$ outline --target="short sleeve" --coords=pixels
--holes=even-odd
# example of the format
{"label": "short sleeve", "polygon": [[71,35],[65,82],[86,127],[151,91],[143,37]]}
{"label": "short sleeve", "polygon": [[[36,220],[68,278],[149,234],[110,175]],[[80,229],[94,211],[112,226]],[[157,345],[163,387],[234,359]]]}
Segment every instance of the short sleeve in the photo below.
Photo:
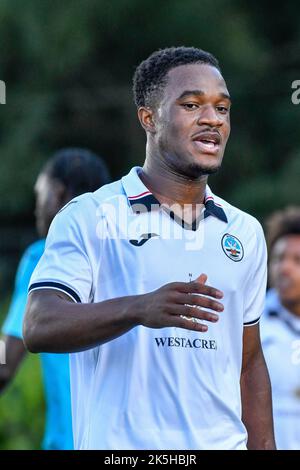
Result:
{"label": "short sleeve", "polygon": [[30,281],[29,292],[42,289],[53,289],[66,293],[74,302],[81,303],[86,303],[91,301],[92,282],[92,271],[86,248],[86,237],[87,231],[82,216],[83,211],[79,204],[69,203],[65,208],[56,215],[50,227],[46,241],[45,251],[32,276]]}
{"label": "short sleeve", "polygon": [[29,246],[23,255],[19,264],[17,271],[14,290],[11,303],[9,309],[6,319],[2,328],[2,332],[8,336],[13,336],[22,339],[22,327],[25,311],[27,299],[28,287],[31,276],[44,250],[44,240],[41,240]]}
{"label": "short sleeve", "polygon": [[266,292],[267,276],[267,249],[264,234],[261,226],[256,220],[255,241],[255,248],[252,255],[253,259],[252,267],[245,290],[244,317],[244,326],[251,326],[259,322],[260,317],[264,309]]}

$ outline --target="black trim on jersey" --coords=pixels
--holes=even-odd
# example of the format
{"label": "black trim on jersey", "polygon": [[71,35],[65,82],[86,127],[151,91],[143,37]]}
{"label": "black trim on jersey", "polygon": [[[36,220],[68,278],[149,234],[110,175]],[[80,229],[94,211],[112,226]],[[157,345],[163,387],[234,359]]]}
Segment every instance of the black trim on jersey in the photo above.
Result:
{"label": "black trim on jersey", "polygon": [[182,228],[189,230],[196,231],[199,225],[199,223],[202,218],[202,217],[197,218],[190,224],[185,221],[178,216],[172,211],[165,210],[168,213],[172,220],[173,220],[180,225],[181,225]]}
{"label": "black trim on jersey", "polygon": [[209,199],[205,204],[205,209],[204,218],[205,218],[210,215],[214,215],[215,216],[221,220],[226,223],[228,223],[228,220],[226,215],[224,211],[221,207],[217,206],[212,199]]}
{"label": "black trim on jersey", "polygon": [[268,315],[271,317],[279,317],[279,313],[275,310],[270,310],[269,312],[268,310]]}
{"label": "black trim on jersey", "polygon": [[250,326],[254,324],[259,322],[260,318],[261,317],[256,318],[255,320],[248,322],[247,322],[242,325],[246,326]]}
{"label": "black trim on jersey", "polygon": [[129,199],[130,204],[132,208],[133,212],[137,213],[150,212],[152,208],[152,204],[159,207],[160,205],[159,201],[152,195],[154,194],[148,194],[146,195],[141,197],[137,199],[133,199],[133,200]]}
{"label": "black trim on jersey", "polygon": [[[152,208],[152,205],[159,207],[161,205],[157,199],[155,198],[153,194],[148,194],[137,199],[129,199],[130,204],[132,208],[133,212],[138,213],[146,212],[150,212]],[[226,223],[228,223],[227,217],[223,209],[215,204],[213,200],[209,199],[205,204],[204,219],[210,215],[214,216]],[[182,227],[188,228],[188,224],[187,224],[178,217],[174,218],[174,213],[169,212],[173,221],[179,219]],[[196,230],[198,224],[196,219],[191,225],[191,230]],[[201,218],[198,219],[201,220]]]}
{"label": "black trim on jersey", "polygon": [[44,288],[48,288],[46,287],[52,288],[56,288],[63,291],[68,294],[72,296],[76,301],[77,303],[81,303],[81,300],[77,293],[74,290],[63,284],[55,282],[46,281],[44,282],[38,282],[30,285],[28,292],[30,292],[35,289]]}

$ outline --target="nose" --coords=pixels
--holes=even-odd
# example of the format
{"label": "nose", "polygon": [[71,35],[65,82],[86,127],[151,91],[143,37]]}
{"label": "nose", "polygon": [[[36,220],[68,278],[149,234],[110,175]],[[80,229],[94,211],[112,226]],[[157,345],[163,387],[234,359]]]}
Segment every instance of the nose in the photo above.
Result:
{"label": "nose", "polygon": [[214,106],[208,104],[206,105],[201,107],[200,110],[198,118],[198,124],[201,125],[208,125],[212,127],[220,127],[223,123],[223,121],[218,114]]}

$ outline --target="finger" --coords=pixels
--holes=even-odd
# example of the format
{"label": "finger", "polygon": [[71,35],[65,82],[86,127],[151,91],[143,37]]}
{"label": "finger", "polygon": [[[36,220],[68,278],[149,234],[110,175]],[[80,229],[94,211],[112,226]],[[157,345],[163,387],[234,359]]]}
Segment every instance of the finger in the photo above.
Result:
{"label": "finger", "polygon": [[176,327],[194,331],[202,332],[206,332],[208,330],[208,326],[204,324],[196,322],[194,322],[179,315],[169,315],[168,317],[164,319],[164,322],[163,327]]}
{"label": "finger", "polygon": [[210,309],[218,312],[222,312],[224,309],[224,305],[220,302],[218,302],[209,297],[206,297],[201,295],[189,294],[185,294],[179,293],[174,299],[176,303],[184,305],[186,304],[197,307],[201,307]]}
{"label": "finger", "polygon": [[211,322],[216,322],[219,320],[219,316],[212,312],[211,312],[186,305],[178,305],[176,306],[170,306],[169,309],[169,313],[172,315],[181,317],[181,316],[194,318]]}
{"label": "finger", "polygon": [[176,327],[182,328],[188,330],[196,331],[201,332],[205,332],[208,330],[208,326],[201,323],[197,323],[183,318],[182,317],[178,317]]}
{"label": "finger", "polygon": [[196,281],[193,281],[189,283],[176,283],[178,291],[191,294],[193,293],[197,293],[220,299],[223,297],[223,292],[211,286],[207,286],[206,284],[202,284]]}
{"label": "finger", "polygon": [[199,276],[198,275],[198,279],[197,277],[194,282],[199,282],[201,284],[205,284],[207,280],[207,275],[203,273]]}

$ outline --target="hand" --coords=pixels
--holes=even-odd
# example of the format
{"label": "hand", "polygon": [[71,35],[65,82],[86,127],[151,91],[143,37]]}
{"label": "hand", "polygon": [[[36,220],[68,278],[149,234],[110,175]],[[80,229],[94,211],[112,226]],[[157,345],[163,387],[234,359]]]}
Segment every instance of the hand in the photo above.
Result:
{"label": "hand", "polygon": [[223,298],[223,293],[219,290],[213,287],[206,285],[207,275],[201,274],[197,279],[191,282],[178,282],[170,283],[150,293],[141,296],[141,311],[140,324],[149,328],[178,327],[203,332],[207,331],[208,327],[201,323],[190,321],[194,318],[211,322],[218,322],[219,316],[214,313],[203,309],[209,309],[216,312],[222,312],[224,308],[223,304],[215,300]]}

